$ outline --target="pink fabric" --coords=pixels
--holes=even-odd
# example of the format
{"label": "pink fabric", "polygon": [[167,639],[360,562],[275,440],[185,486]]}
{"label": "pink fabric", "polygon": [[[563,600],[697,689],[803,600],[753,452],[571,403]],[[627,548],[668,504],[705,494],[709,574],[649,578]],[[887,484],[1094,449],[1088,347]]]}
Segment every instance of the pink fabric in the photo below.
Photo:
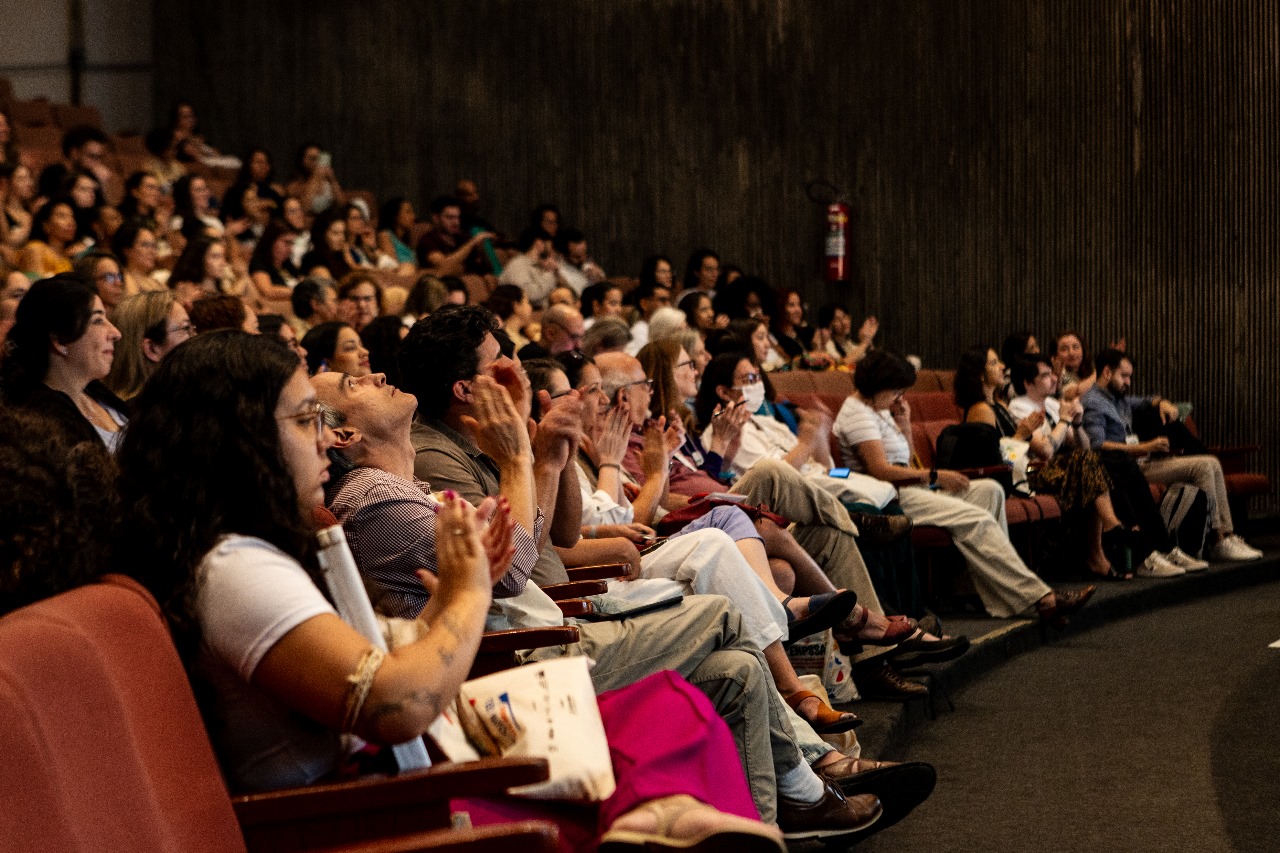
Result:
{"label": "pink fabric", "polygon": [[617,818],[649,800],[684,793],[727,813],[758,819],[732,735],[707,698],[675,672],[663,670],[624,688],[599,695],[598,699],[609,744],[617,785],[614,795],[596,806],[503,799],[460,799],[453,801],[453,810],[469,811],[473,824],[479,826],[516,820],[541,819],[556,822],[561,828],[561,849],[567,851],[595,850],[599,835]]}

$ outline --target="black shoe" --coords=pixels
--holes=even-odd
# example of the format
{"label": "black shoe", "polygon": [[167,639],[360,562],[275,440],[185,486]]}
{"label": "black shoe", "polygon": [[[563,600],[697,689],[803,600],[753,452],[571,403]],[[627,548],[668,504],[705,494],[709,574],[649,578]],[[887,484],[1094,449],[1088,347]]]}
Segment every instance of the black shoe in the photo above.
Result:
{"label": "black shoe", "polygon": [[966,636],[962,635],[957,637],[930,641],[917,637],[900,643],[888,656],[892,664],[900,670],[929,663],[938,663],[955,659],[966,653],[970,646],[970,642]]}

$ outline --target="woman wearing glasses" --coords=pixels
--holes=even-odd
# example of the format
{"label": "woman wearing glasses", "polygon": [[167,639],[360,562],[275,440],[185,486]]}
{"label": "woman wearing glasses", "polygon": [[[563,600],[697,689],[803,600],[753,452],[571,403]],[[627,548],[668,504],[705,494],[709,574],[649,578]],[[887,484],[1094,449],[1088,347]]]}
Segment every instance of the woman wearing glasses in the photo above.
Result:
{"label": "woman wearing glasses", "polygon": [[111,371],[116,342],[121,334],[107,317],[105,307],[92,287],[74,274],[65,274],[34,283],[18,306],[14,325],[8,334],[9,352],[3,363],[0,381],[7,405],[20,406],[49,415],[64,426],[72,442],[99,441],[114,453],[127,422],[125,404],[100,381]]}
{"label": "woman wearing glasses", "polygon": [[121,400],[128,401],[136,397],[159,364],[175,347],[192,337],[193,329],[186,310],[171,291],[141,293],[124,299],[111,317],[122,335],[114,356],[111,371],[104,382]]}
{"label": "woman wearing glasses", "polygon": [[109,316],[113,315],[114,311],[124,296],[124,287],[120,264],[114,254],[105,250],[97,249],[78,259],[75,264],[74,270],[77,276],[94,286]]}

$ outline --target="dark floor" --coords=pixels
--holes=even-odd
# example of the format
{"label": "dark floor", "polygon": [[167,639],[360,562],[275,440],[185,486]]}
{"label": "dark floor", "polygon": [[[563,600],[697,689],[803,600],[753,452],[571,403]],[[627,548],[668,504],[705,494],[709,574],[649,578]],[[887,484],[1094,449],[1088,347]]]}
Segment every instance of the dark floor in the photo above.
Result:
{"label": "dark floor", "polygon": [[1280,638],[1280,579],[1280,541],[1257,538],[1269,555],[1262,563],[1224,567],[1173,581],[1143,581],[1107,585],[1072,628],[1060,635],[1026,621],[948,619],[947,628],[983,638],[964,659],[934,670],[937,719],[929,720],[924,702],[909,707],[863,702],[854,707],[869,721],[859,731],[866,755],[926,760],[936,765],[940,779],[934,796],[903,822],[859,846],[860,851],[1076,851],[1080,850],[1177,851],[1280,850],[1280,706],[1280,650],[1267,647]]}

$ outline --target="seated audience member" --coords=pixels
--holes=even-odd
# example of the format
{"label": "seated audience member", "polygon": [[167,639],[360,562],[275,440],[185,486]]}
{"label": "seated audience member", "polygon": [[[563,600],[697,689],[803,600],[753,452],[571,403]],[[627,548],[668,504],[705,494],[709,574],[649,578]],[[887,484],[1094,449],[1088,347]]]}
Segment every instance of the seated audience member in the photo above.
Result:
{"label": "seated audience member", "polygon": [[57,420],[20,408],[0,407],[0,564],[6,568],[0,575],[0,615],[92,581],[107,569],[111,537],[119,510],[114,486],[115,470],[110,457],[96,442],[73,442]]}
{"label": "seated audience member", "polygon": [[[656,581],[675,580],[685,594],[715,594],[731,599],[742,613],[749,640],[762,652],[779,691],[791,707],[820,734],[847,731],[859,723],[855,715],[837,713],[801,685],[780,641],[795,640],[840,624],[856,605],[856,595],[838,591],[802,598],[786,595],[774,584],[764,541],[747,515],[736,506],[717,507],[669,536],[663,544],[641,556],[634,543],[652,541],[654,516],[663,496],[670,457],[662,420],[648,426],[644,437],[646,478],[640,481],[634,505],[625,494],[621,466],[634,423],[647,420],[647,409],[637,416],[624,399],[607,414],[609,385],[589,361],[582,366],[581,380],[590,387],[605,381],[604,390],[589,393],[581,406],[585,439],[592,449],[579,448],[576,460],[570,460],[582,498],[581,531],[587,541],[559,551],[567,566],[599,560],[599,546],[614,547],[632,567],[632,577],[609,583],[609,595],[641,605],[668,596],[673,587]],[[553,401],[573,391],[560,363],[550,359],[528,362],[532,392],[546,392]],[[667,432],[682,430],[678,421]]]}
{"label": "seated audience member", "polygon": [[292,288],[298,279],[297,270],[293,265],[292,258],[296,236],[290,224],[274,219],[265,229],[250,258],[249,273],[259,307],[279,307],[283,313],[291,300]]}
{"label": "seated audience member", "polygon": [[92,287],[74,274],[64,274],[34,283],[18,305],[15,321],[8,335],[8,353],[0,365],[0,384],[6,405],[20,407],[58,420],[72,441],[98,443],[115,452],[127,421],[125,404],[101,382],[111,370],[115,346],[121,334],[107,317],[103,303]]}
{"label": "seated audience member", "polygon": [[548,307],[557,305],[561,305],[572,308],[576,311],[580,311],[581,307],[581,300],[579,295],[571,288],[565,285],[559,285],[552,289],[547,298],[547,303]]}
{"label": "seated audience member", "polygon": [[[711,300],[716,296],[715,286],[720,273],[720,259],[717,253],[709,249],[701,248],[693,251],[688,259],[681,282],[682,290],[675,298],[682,302],[686,295],[695,291],[705,294]],[[691,320],[690,327],[697,327]]]}
{"label": "seated audience member", "polygon": [[252,185],[257,191],[258,197],[274,215],[280,215],[286,194],[283,186],[275,179],[273,161],[269,151],[260,147],[254,147],[242,160],[242,164],[237,180],[237,184]]}
{"label": "seated audience member", "polygon": [[470,294],[465,281],[457,276],[444,276],[441,280],[444,284],[446,288],[446,300],[447,304],[458,305],[465,305],[470,303]]}
{"label": "seated audience member", "polygon": [[652,342],[675,336],[681,336],[687,332],[698,337],[701,349],[705,353],[705,339],[702,334],[689,327],[684,312],[675,307],[667,306],[656,309],[649,319],[648,340]]}
{"label": "seated audience member", "polygon": [[341,210],[333,210],[316,217],[310,229],[312,248],[302,260],[301,271],[307,275],[322,274],[326,272],[335,280],[341,279],[359,266],[348,245],[346,220],[340,216]]}
{"label": "seated audience member", "polygon": [[836,363],[852,369],[865,355],[871,349],[879,327],[878,320],[874,315],[867,316],[860,327],[856,342],[851,338],[852,322],[849,313],[841,306],[829,303],[819,312],[817,336],[821,341],[822,348]]}
{"label": "seated audience member", "polygon": [[915,369],[898,354],[877,349],[864,358],[854,375],[855,392],[843,404],[834,427],[847,466],[897,486],[898,501],[904,512],[916,525],[935,525],[948,530],[966,562],[973,583],[988,613],[997,618],[1011,618],[1034,606],[1044,622],[1061,626],[1089,600],[1096,588],[1093,584],[1078,592],[1051,589],[1024,564],[1008,539],[1004,489],[994,479],[969,479],[959,472],[942,469],[928,470],[912,467],[910,407],[903,395],[915,382]]}
{"label": "seated audience member", "polygon": [[137,220],[159,236],[163,234],[167,236],[169,218],[160,208],[165,201],[160,182],[154,174],[142,169],[131,174],[125,183],[125,196],[118,209],[125,220]]}
{"label": "seated audience member", "polygon": [[305,278],[294,287],[290,295],[290,304],[296,321],[293,325],[296,332],[303,336],[316,324],[335,321],[338,317],[338,301],[336,289],[331,281],[319,278]]}
{"label": "seated audience member", "polygon": [[83,280],[93,285],[102,301],[109,317],[113,314],[116,307],[124,297],[123,279],[118,261],[112,253],[103,249],[96,249],[75,261],[74,273]]}
{"label": "seated audience member", "polygon": [[[489,531],[472,508],[449,496],[441,507],[431,624],[420,622],[415,642],[384,652],[343,622],[319,587],[310,511],[322,501],[332,435],[322,424],[314,393],[290,354],[233,332],[201,338],[155,377],[155,392],[140,399],[138,428],[123,457],[121,491],[129,505],[122,550],[165,607],[189,669],[205,689],[206,713],[227,723],[210,731],[232,790],[261,790],[314,783],[346,766],[358,740],[392,745],[422,735],[458,690],[477,651],[493,582],[506,568],[488,554],[506,555],[510,534]],[[754,819],[741,775],[735,778],[728,738],[715,725],[702,727],[703,740],[660,746],[653,732],[612,744],[624,753],[688,769],[654,779],[646,761],[618,764],[621,780],[634,773],[645,775],[598,808],[603,832],[639,831],[647,840],[695,841],[723,834],[757,840],[752,850],[781,850],[778,834]],[[691,726],[703,701],[678,681],[661,677],[628,698],[667,708]],[[640,810],[651,804],[698,816],[685,822],[687,835],[652,833]],[[169,467],[180,464],[201,487],[157,485]],[[717,791],[695,779],[728,779]],[[721,813],[694,794],[744,815]]]}
{"label": "seated audience member", "polygon": [[1002,389],[1002,396],[1010,400],[1026,393],[1018,366],[1022,359],[1040,354],[1039,346],[1034,334],[1028,331],[1013,332],[1005,338],[1000,348],[1000,359],[1012,372],[1009,379],[1008,386]]}
{"label": "seated audience member", "polygon": [[1084,406],[1084,427],[1093,446],[1103,452],[1119,453],[1138,461],[1147,481],[1162,483],[1189,482],[1204,492],[1209,501],[1213,542],[1208,554],[1213,561],[1238,561],[1259,559],[1264,555],[1235,534],[1221,465],[1217,458],[1206,453],[1173,455],[1169,435],[1159,433],[1141,442],[1135,431],[1135,416],[1151,415],[1166,425],[1179,419],[1178,406],[1157,395],[1136,398],[1129,396],[1134,368],[1132,357],[1118,350],[1108,348],[1098,355],[1096,362],[1097,382],[1081,399]]}
{"label": "seated audience member", "polygon": [[[1113,581],[1132,578],[1123,563],[1126,531],[1112,507],[1111,482],[1097,456],[1089,450],[1087,437],[1077,433],[1072,422],[1083,414],[1077,398],[1055,405],[1052,427],[1046,403],[1057,384],[1049,360],[1045,358],[1043,374],[1035,367],[1032,377],[1034,400],[1019,397],[1032,405],[1016,417],[1012,405],[1006,406],[1002,398],[1008,371],[993,349],[977,346],[962,354],[955,376],[954,397],[966,423],[982,423],[996,430],[1002,437],[1028,442],[1027,485],[1036,493],[1053,495],[1070,521],[1082,513],[1088,513],[1088,570],[1094,575]],[[1014,372],[1028,372],[1020,366]],[[1063,450],[1069,440],[1072,447]]]}
{"label": "seated audience member", "polygon": [[297,355],[301,366],[305,369],[307,352],[302,346],[294,330],[282,315],[275,314],[258,314],[258,321],[259,334],[265,337],[278,339]]}
{"label": "seated audience member", "polygon": [[174,183],[187,173],[186,163],[192,162],[192,158],[179,151],[179,147],[175,142],[172,130],[168,128],[154,128],[144,136],[144,144],[149,156],[144,160],[143,169],[156,177],[159,182],[162,193],[170,194]]}
{"label": "seated audience member", "polygon": [[75,240],[77,226],[72,202],[68,199],[58,198],[45,203],[34,215],[30,231],[30,238],[19,255],[18,266],[32,278],[43,278],[73,271],[70,249]]}
{"label": "seated audience member", "polygon": [[[199,122],[193,105],[184,101],[179,101],[173,105],[170,115],[169,127],[176,141],[187,149],[199,162],[216,161],[224,155],[208,143],[200,133]],[[241,163],[235,158],[224,158],[237,166]]]}
{"label": "seated audience member", "polygon": [[438,276],[460,276],[465,274],[492,275],[494,271],[491,263],[480,248],[485,241],[495,236],[490,231],[479,231],[468,237],[463,233],[461,225],[461,204],[457,199],[449,196],[440,196],[430,202],[428,209],[431,217],[432,227],[419,241],[416,250],[419,267],[433,272]]}
{"label": "seated audience member", "polygon": [[[412,474],[437,489],[451,489],[477,505],[488,496],[507,498],[513,519],[544,542],[539,563],[546,563],[546,576],[568,579],[552,544],[570,547],[579,540],[581,510],[575,474],[569,466],[581,432],[579,396],[575,391],[555,401],[542,394],[543,417],[532,441],[525,427],[531,400],[517,364],[500,356],[497,319],[480,307],[444,308],[412,328],[400,356],[408,391],[417,398],[419,411],[411,435],[415,457]],[[843,803],[838,788],[817,778],[800,753],[794,733],[759,652],[742,639],[742,617],[722,598],[696,595],[669,609],[625,619],[620,633],[618,624],[581,624],[579,650],[597,661],[591,674],[598,691],[628,684],[658,669],[676,669],[722,702],[730,698],[718,685],[727,675],[735,682],[733,705],[744,699],[767,712],[766,717],[738,714],[725,705],[717,706],[735,730],[744,759],[751,767],[752,796],[766,823],[776,820],[791,837],[802,837],[824,824],[832,829],[862,824],[876,806],[857,796]],[[520,595],[506,601],[489,624],[509,627],[563,624],[558,609],[531,580]],[[530,660],[563,655],[563,648],[533,650]],[[813,804],[812,810],[796,811],[797,799]],[[540,513],[548,513],[545,524],[534,524]],[[768,718],[770,734],[758,729]]]}
{"label": "seated audience member", "polygon": [[300,276],[301,261],[312,248],[307,216],[300,201],[292,196],[287,196],[282,205],[280,219],[293,234],[293,239],[288,260],[290,272]]}
{"label": "seated audience member", "polygon": [[608,282],[600,282],[592,285],[583,291],[582,297],[585,328],[589,329],[598,318],[608,317],[624,318],[624,311],[621,286]]}
{"label": "seated audience member", "polygon": [[499,241],[505,243],[507,239],[498,234],[499,230],[481,213],[481,196],[477,184],[474,180],[462,178],[455,185],[454,196],[460,203],[462,232],[466,234],[473,234],[480,231],[494,233]]}
{"label": "seated audience member", "polygon": [[602,353],[624,353],[631,343],[631,334],[625,322],[620,317],[605,317],[590,327],[583,336],[581,343],[581,352],[590,359]]}
{"label": "seated audience member", "polygon": [[765,382],[769,400],[772,401],[772,384],[767,378],[767,373],[787,367],[787,362],[774,343],[770,335],[767,314],[755,318],[733,319],[728,326],[729,337],[719,339],[714,345],[709,341],[709,347],[714,354],[740,349],[748,354],[754,364],[761,372],[766,374]]}
{"label": "seated audience member", "polygon": [[533,307],[526,293],[516,285],[500,284],[485,303],[486,307],[497,315],[517,351],[532,342],[525,334],[525,329],[533,319]]}
{"label": "seated audience member", "polygon": [[518,352],[520,360],[559,355],[566,352],[579,351],[585,333],[583,317],[577,311],[564,306],[557,305],[550,308],[543,314],[541,321],[541,339],[539,344],[529,344]]}
{"label": "seated audience member", "polygon": [[559,275],[572,287],[579,292],[585,291],[587,287],[603,282],[607,277],[603,269],[589,256],[587,238],[580,232],[573,229],[562,229],[555,236],[553,244],[557,257]]}
{"label": "seated audience member", "polygon": [[383,303],[382,288],[370,273],[358,271],[348,275],[339,282],[337,293],[338,303],[338,317],[359,332],[382,313]]}
{"label": "seated audience member", "polygon": [[[646,282],[642,281],[638,286],[628,294],[628,302],[636,307],[639,317],[631,327],[632,340],[627,349],[629,354],[634,355],[649,341],[650,321],[656,311],[671,304],[671,288],[653,281]],[[669,261],[666,268],[670,270]]]}
{"label": "seated audience member", "polygon": [[299,200],[305,213],[309,215],[322,215],[342,200],[343,194],[332,167],[331,156],[314,143],[306,143],[298,149],[295,165],[295,174],[286,187],[288,195]]}
{"label": "seated audience member", "polygon": [[307,352],[307,369],[310,374],[330,372],[359,377],[368,375],[371,371],[368,350],[364,347],[359,335],[351,326],[343,322],[336,321],[319,324],[307,332],[301,343]]}
{"label": "seated audience member", "polygon": [[405,308],[405,321],[409,326],[415,321],[424,318],[448,303],[449,291],[443,282],[431,273],[425,272],[419,274],[406,299]]}
{"label": "seated audience member", "polygon": [[[106,162],[111,140],[101,129],[87,125],[77,125],[66,130],[62,139],[63,161],[47,166],[41,173],[38,181],[39,195],[48,198],[56,197],[70,175],[76,172],[87,172],[104,188],[113,186],[119,190],[119,179]],[[110,194],[111,201],[119,200],[118,191]]]}
{"label": "seated audience member", "polygon": [[814,330],[805,321],[805,306],[799,292],[786,288],[779,294],[776,314],[773,319],[771,341],[784,359],[794,366],[809,369],[826,369],[834,363],[821,347],[814,346]]}
{"label": "seated audience member", "polygon": [[544,203],[537,206],[532,213],[527,228],[539,231],[552,241],[558,237],[561,217],[559,207],[552,203]]}
{"label": "seated audience member", "polygon": [[192,324],[183,305],[171,291],[144,293],[125,298],[112,315],[112,322],[119,330],[121,337],[116,346],[111,370],[104,382],[120,400],[129,401],[136,397],[158,364],[177,346],[192,337]]}
{"label": "seated audience member", "polygon": [[1082,340],[1078,333],[1068,330],[1058,335],[1054,342],[1053,358],[1056,372],[1059,378],[1059,395],[1076,385],[1080,385],[1078,392],[1081,396],[1091,388],[1095,380],[1095,371],[1092,361],[1085,352]]}
{"label": "seated audience member", "polygon": [[13,123],[7,107],[0,105],[0,165],[11,165],[18,161],[19,154],[13,131]]}
{"label": "seated audience member", "polygon": [[117,208],[111,205],[101,205],[96,210],[96,215],[91,224],[92,236],[92,245],[109,247],[115,234],[123,224],[124,220]]}
{"label": "seated audience member", "polygon": [[113,238],[112,249],[117,258],[121,258],[126,297],[144,292],[167,290],[166,271],[157,271],[158,242],[154,233],[134,220],[123,224]]}
{"label": "seated audience member", "polygon": [[105,205],[98,182],[95,178],[87,173],[75,171],[68,175],[59,191],[59,195],[71,199],[77,224],[76,238],[68,249],[68,254],[74,257],[92,247],[95,242],[94,224],[98,216],[99,209]]}
{"label": "seated audience member", "polygon": [[227,261],[227,250],[223,240],[202,234],[189,241],[168,279],[168,285],[184,306],[191,306],[197,299],[210,295],[228,294],[239,297],[250,295],[251,286],[247,277],[238,280]]}
{"label": "seated audience member", "polygon": [[500,283],[518,286],[524,291],[534,305],[539,307],[545,304],[550,293],[559,285],[572,286],[559,272],[557,262],[552,252],[550,240],[538,231],[526,230],[517,238],[516,249],[520,253],[508,261],[499,279]]}
{"label": "seated audience member", "polygon": [[677,308],[684,313],[688,327],[697,331],[705,338],[716,329],[716,315],[712,305],[712,299],[704,292],[695,290],[687,293],[678,301]]}
{"label": "seated audience member", "polygon": [[[224,224],[212,210],[212,194],[204,178],[197,175],[186,175],[173,184],[174,215],[170,225],[171,230],[188,234],[201,233],[220,238],[229,232],[229,236],[236,237],[250,226],[247,219],[240,219]],[[199,231],[189,230],[197,226]]]}
{"label": "seated audience member", "polygon": [[257,185],[251,182],[237,182],[227,189],[219,212],[224,224],[224,234],[233,239],[237,255],[246,257],[250,255],[276,210],[276,204],[260,197]]}
{"label": "seated audience member", "polygon": [[664,255],[655,254],[647,257],[642,262],[639,279],[639,286],[651,285],[668,289],[668,304],[675,290],[674,273],[674,268],[669,258]]}
{"label": "seated audience member", "polygon": [[382,227],[378,234],[378,243],[382,253],[393,258],[401,265],[416,266],[417,256],[410,244],[413,238],[413,232],[417,222],[415,210],[411,202],[403,197],[398,196],[387,200],[380,209],[379,222]]}
{"label": "seated audience member", "polygon": [[400,380],[400,371],[398,361],[398,352],[402,341],[409,329],[398,316],[377,317],[360,331],[361,343],[369,353],[369,365],[372,372],[382,374],[387,382],[398,387]]}
{"label": "seated audience member", "polygon": [[259,334],[256,313],[249,310],[240,298],[223,294],[203,297],[194,301],[188,312],[195,334],[203,334],[220,329],[237,329],[253,334]]}
{"label": "seated audience member", "polygon": [[[370,220],[370,213],[367,202],[363,199],[357,199],[342,206],[341,215],[346,225],[347,248],[356,268],[378,268],[382,266],[375,233]],[[391,259],[390,265],[393,269],[396,263]]]}
{"label": "seated audience member", "polygon": [[35,199],[35,182],[28,167],[16,162],[0,162],[0,220],[3,224],[2,238],[5,257],[10,258],[10,262],[16,262],[17,252],[29,241],[33,218],[30,206]]}

